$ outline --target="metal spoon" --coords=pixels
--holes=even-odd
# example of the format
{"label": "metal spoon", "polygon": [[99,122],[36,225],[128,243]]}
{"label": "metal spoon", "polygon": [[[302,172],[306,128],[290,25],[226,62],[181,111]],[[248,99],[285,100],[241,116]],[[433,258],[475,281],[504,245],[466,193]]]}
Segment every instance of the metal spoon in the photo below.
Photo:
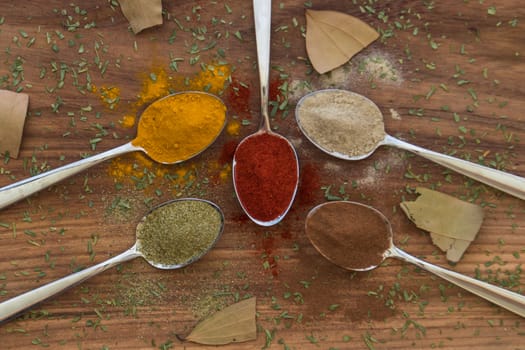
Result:
{"label": "metal spoon", "polygon": [[[192,91],[188,92],[182,92],[169,95],[154,102],[145,109],[142,113],[142,117],[139,121],[138,133],[136,139],[125,144],[98,154],[63,166],[11,184],[0,189],[0,209],[4,208],[39,191],[104,161],[130,152],[141,151],[148,154],[147,149],[133,143],[140,135],[140,126],[148,119],[154,118],[156,114],[147,112],[150,108],[153,109],[161,101],[168,99],[174,99],[183,94],[190,95],[197,94],[209,96],[223,104],[219,98],[211,94],[203,92]],[[226,117],[214,138],[209,140],[208,144],[200,150],[189,156],[184,159],[178,159],[174,162],[168,163],[151,158],[159,163],[168,164],[175,164],[186,160],[198,155],[210,146],[221,133],[226,122]]]}
{"label": "metal spoon", "polygon": [[[98,264],[52,282],[0,303],[0,323],[43,301],[61,292],[121,263],[131,260],[137,257],[142,257],[151,265],[159,269],[178,269],[188,265],[198,260],[208,252],[218,240],[223,230],[224,222],[224,217],[222,212],[218,206],[211,202],[204,200],[192,198],[186,198],[166,202],[154,208],[144,216],[137,226],[137,240],[131,248],[116,256]],[[217,211],[221,219],[214,240],[206,247],[201,247],[200,252],[183,262],[173,265],[167,265],[148,260],[141,250],[141,241],[138,236],[140,226],[147,218],[151,214],[156,210],[164,206],[186,201],[198,201],[209,205],[212,209]],[[185,225],[191,225],[195,226],[195,231],[198,231],[197,223],[189,222]],[[179,229],[174,226],[174,230]]]}
{"label": "metal spoon", "polygon": [[[241,206],[249,218],[258,225],[265,226],[271,226],[276,224],[282,220],[291,207],[296,194],[299,180],[299,167],[297,154],[292,144],[284,137],[272,131],[270,125],[270,120],[268,111],[269,91],[270,46],[271,26],[271,0],[253,0],[258,65],[260,84],[261,108],[262,120],[260,129],[255,133],[242,140],[237,147],[234,156],[232,164],[232,172],[234,183],[234,187]],[[236,155],[249,143],[262,134],[266,134],[282,140],[286,142],[295,159],[295,174],[290,174],[296,178],[295,184],[295,188],[290,198],[288,206],[276,217],[269,220],[262,220],[253,216],[243,203],[243,195],[236,184],[236,179],[240,172]]]}
{"label": "metal spoon", "polygon": [[[413,264],[489,301],[525,318],[525,296],[510,291],[438,266],[429,263],[415,257],[394,246],[392,228],[387,218],[380,212],[374,208],[357,202],[341,201],[323,203],[312,209],[307,216],[305,226],[306,234],[315,248],[328,260],[345,269],[356,271],[366,271],[376,268],[385,258],[396,258]],[[355,240],[362,235],[369,240],[363,239],[361,250],[365,244],[370,248],[365,252],[371,254],[371,258],[355,259],[355,254],[362,254],[362,251],[357,251],[356,246],[348,243]],[[330,220],[340,223],[334,227],[327,227],[324,222],[329,214]],[[386,247],[382,252],[380,246]],[[363,233],[370,234],[367,238]]]}
{"label": "metal spoon", "polygon": [[[486,184],[521,199],[525,199],[525,178],[470,162],[429,150],[406,142],[393,137],[385,133],[383,124],[383,129],[384,137],[375,144],[370,151],[363,154],[351,155],[346,151],[339,152],[328,149],[326,144],[321,140],[316,139],[304,127],[301,123],[301,114],[304,104],[311,99],[317,94],[346,94],[351,97],[363,100],[368,104],[368,108],[374,109],[376,113],[381,113],[378,107],[370,100],[363,96],[350,91],[334,89],[328,89],[311,92],[300,99],[296,107],[296,120],[301,130],[309,140],[321,150],[337,158],[348,160],[358,160],[366,158],[372,154],[379,146],[393,146],[416,154],[471,178]],[[361,130],[353,129],[352,132],[361,135],[367,135],[369,130]]]}

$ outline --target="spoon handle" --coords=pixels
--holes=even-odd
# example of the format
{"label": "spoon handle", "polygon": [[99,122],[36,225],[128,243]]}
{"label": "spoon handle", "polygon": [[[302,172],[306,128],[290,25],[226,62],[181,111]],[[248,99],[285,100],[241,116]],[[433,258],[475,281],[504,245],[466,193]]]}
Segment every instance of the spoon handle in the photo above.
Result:
{"label": "spoon handle", "polygon": [[123,145],[92,156],[34,176],[0,188],[0,210],[41,190],[59,182],[64,179],[102,162],[106,160],[128,152],[140,150],[138,147],[134,146],[130,142]]}
{"label": "spoon handle", "polygon": [[432,264],[424,261],[413,256],[394,246],[388,250],[389,257],[395,257],[407,262],[411,263],[448,281],[464,289],[489,301],[525,318],[525,296],[513,292],[490,284]]}
{"label": "spoon handle", "polygon": [[112,258],[93,266],[67,276],[22,294],[0,303],[0,323],[9,319],[19,314],[25,310],[75,285],[80,283],[89,278],[116,265],[134,258],[140,256],[136,249],[136,246],[133,247],[122,253]]}
{"label": "spoon handle", "polygon": [[270,126],[268,109],[269,97],[269,80],[270,58],[271,21],[271,8],[272,4],[271,0],[253,0],[254,17],[257,53],[258,68],[260,84],[261,106],[261,112],[263,116],[263,128],[270,130]]}
{"label": "spoon handle", "polygon": [[470,162],[419,147],[387,135],[384,139],[383,144],[406,150],[446,167],[471,178],[486,184],[521,199],[525,200],[525,178]]}

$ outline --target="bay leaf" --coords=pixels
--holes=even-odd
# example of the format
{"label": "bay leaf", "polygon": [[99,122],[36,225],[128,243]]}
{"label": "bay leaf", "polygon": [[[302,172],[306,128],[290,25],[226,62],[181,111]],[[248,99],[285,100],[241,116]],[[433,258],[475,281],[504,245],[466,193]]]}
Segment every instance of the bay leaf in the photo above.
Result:
{"label": "bay leaf", "polygon": [[373,42],[379,37],[379,33],[366,23],[355,17],[341,12],[333,11],[319,11],[306,9],[306,48],[308,56],[315,70],[321,74],[328,72],[344,64],[356,54]]}
{"label": "bay leaf", "polygon": [[208,318],[199,323],[185,339],[197,343],[209,345],[222,345],[234,342],[242,342],[256,339],[256,298],[252,297],[238,302],[227,307],[217,312]]}
{"label": "bay leaf", "polygon": [[472,241],[476,236],[481,226],[484,217],[484,213],[482,208],[474,204],[466,202],[449,195],[422,187],[418,187],[415,191],[421,195],[414,201],[405,201],[401,203],[401,207],[405,213],[419,228],[451,238],[468,240]]}
{"label": "bay leaf", "polygon": [[162,0],[119,0],[119,4],[123,14],[129,22],[133,32],[136,34],[145,29],[151,27],[162,24]]}
{"label": "bay leaf", "polygon": [[2,126],[0,129],[0,154],[8,153],[10,158],[17,158],[18,156],[22,139],[23,131],[29,103],[29,95],[22,93],[18,93],[7,90],[0,90],[0,123]]}
{"label": "bay leaf", "polygon": [[454,239],[437,234],[431,232],[430,235],[434,244],[439,247],[442,251],[446,252],[446,256],[447,260],[454,263],[459,261],[469,246],[471,242],[470,240]]}
{"label": "bay leaf", "polygon": [[458,262],[470,244],[475,238],[482,224],[484,216],[483,209],[475,204],[469,203],[443,193],[421,187],[415,189],[421,195],[414,201],[405,201],[399,204],[401,208],[411,221],[415,223],[417,227],[426,231],[430,232],[433,243],[447,253],[447,260],[454,262]]}

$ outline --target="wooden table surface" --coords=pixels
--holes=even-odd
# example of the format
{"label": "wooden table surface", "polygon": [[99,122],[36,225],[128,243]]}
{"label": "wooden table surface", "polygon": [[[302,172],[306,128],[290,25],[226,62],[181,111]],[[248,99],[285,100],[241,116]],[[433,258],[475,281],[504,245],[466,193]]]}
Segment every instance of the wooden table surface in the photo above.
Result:
{"label": "wooden table surface", "polygon": [[[291,140],[297,149],[301,167],[301,186],[291,211],[280,224],[263,229],[248,220],[235,199],[229,166],[234,144],[258,128],[259,100],[252,8],[250,1],[164,1],[164,24],[133,35],[115,1],[0,1],[0,88],[29,93],[30,105],[19,158],[0,161],[1,186],[123,144],[134,137],[136,129],[124,126],[122,116],[139,111],[142,87],[162,70],[174,81],[194,81],[213,65],[227,64],[232,80],[219,91],[229,109],[229,126],[211,148],[197,158],[179,165],[157,166],[134,154],[100,164],[2,210],[0,219],[0,302],[118,254],[133,245],[136,222],[152,206],[176,197],[199,197],[214,201],[223,209],[226,221],[224,233],[215,248],[199,262],[178,271],[159,271],[140,258],[111,269],[37,306],[0,327],[1,348],[104,349],[195,349],[207,347],[180,341],[205,316],[246,296],[257,296],[257,340],[225,347],[233,349],[406,349],[410,348],[481,349],[523,349],[525,330],[522,318],[413,266],[393,259],[374,271],[359,273],[345,271],[321,258],[304,235],[304,220],[310,208],[336,197],[368,203],[381,211],[392,221],[396,244],[407,252],[441,266],[522,293],[525,286],[521,273],[525,250],[525,202],[406,152],[384,146],[366,160],[351,162],[332,158],[318,150],[301,135],[294,118],[295,103],[307,91],[336,86],[361,93],[375,101],[384,113],[387,132],[414,144],[525,176],[524,8],[518,0],[472,1],[274,1],[272,24],[272,98],[283,107],[272,120],[273,127]],[[417,186],[432,188],[482,206],[486,216],[479,234],[458,264],[450,265],[426,233],[416,228],[399,209],[400,200],[414,200]],[[381,37],[340,69],[321,76],[311,70],[305,50],[305,8],[341,11],[358,17],[379,30]],[[106,88],[117,88],[119,103],[109,104],[100,96]],[[233,100],[235,87],[242,91],[249,100]],[[113,170],[131,165],[121,177]]]}

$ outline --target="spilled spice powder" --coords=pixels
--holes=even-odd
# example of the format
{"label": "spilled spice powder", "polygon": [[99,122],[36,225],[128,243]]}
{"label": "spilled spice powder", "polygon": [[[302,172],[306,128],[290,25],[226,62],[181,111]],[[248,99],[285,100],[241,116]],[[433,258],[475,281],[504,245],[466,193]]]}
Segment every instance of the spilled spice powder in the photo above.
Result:
{"label": "spilled spice powder", "polygon": [[142,84],[142,89],[138,96],[138,99],[136,103],[137,107],[141,107],[151,102],[167,95],[170,93],[170,87],[172,83],[172,78],[169,76],[164,68],[159,66],[160,67],[154,67],[149,74],[144,74],[141,76]]}
{"label": "spilled spice powder", "polygon": [[227,133],[230,135],[235,136],[239,135],[241,124],[238,120],[234,119],[233,119],[227,124],[226,129]]}
{"label": "spilled spice powder", "polygon": [[135,123],[136,119],[134,115],[124,115],[121,120],[120,123],[121,126],[125,128],[131,128],[135,126]]}
{"label": "spilled spice powder", "polygon": [[223,91],[225,84],[229,80],[231,70],[229,65],[215,65],[211,64],[206,66],[196,75],[190,79],[183,82],[180,79],[175,81],[176,82],[175,87],[179,90],[183,90],[184,86],[187,90],[204,91],[218,95]]}
{"label": "spilled spice powder", "polygon": [[242,118],[250,118],[250,98],[251,92],[249,86],[245,84],[240,82],[237,78],[233,78],[228,88],[226,96],[226,101],[228,106],[232,113],[241,117]]}
{"label": "spilled spice powder", "polygon": [[135,183],[136,189],[145,189],[158,179],[162,179],[168,182],[177,190],[184,188],[195,180],[195,164],[188,162],[172,165],[165,165],[155,162],[142,152],[135,152],[115,159],[108,165],[108,172],[115,182],[123,183]]}
{"label": "spilled spice powder", "polygon": [[242,141],[237,148],[234,157],[234,182],[239,201],[252,218],[259,221],[266,222],[274,220],[285,214],[295,194],[298,182],[298,166],[295,153],[286,139],[280,136],[263,132],[249,137]]}
{"label": "spilled spice powder", "polygon": [[300,180],[298,193],[297,197],[298,203],[304,205],[308,205],[314,203],[319,196],[315,195],[320,193],[320,179],[319,170],[313,163],[302,164],[301,171],[301,176]]}
{"label": "spilled spice powder", "polygon": [[281,90],[281,87],[285,81],[283,79],[279,78],[275,78],[270,81],[268,90],[269,98],[270,101],[282,101],[284,97]]}
{"label": "spilled spice powder", "polygon": [[231,140],[223,144],[222,150],[219,159],[219,164],[224,165],[232,162],[235,151],[238,144],[239,143],[235,140]]}
{"label": "spilled spice powder", "polygon": [[104,86],[98,88],[94,85],[92,85],[91,92],[99,94],[99,98],[106,107],[112,110],[117,108],[120,101],[120,88],[113,86],[108,87]]}

